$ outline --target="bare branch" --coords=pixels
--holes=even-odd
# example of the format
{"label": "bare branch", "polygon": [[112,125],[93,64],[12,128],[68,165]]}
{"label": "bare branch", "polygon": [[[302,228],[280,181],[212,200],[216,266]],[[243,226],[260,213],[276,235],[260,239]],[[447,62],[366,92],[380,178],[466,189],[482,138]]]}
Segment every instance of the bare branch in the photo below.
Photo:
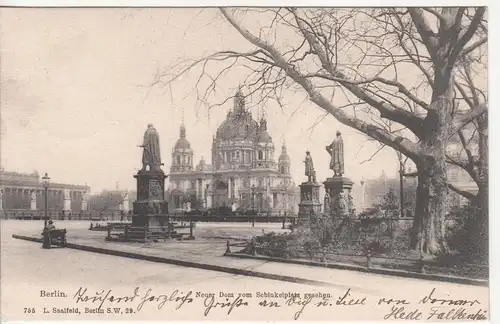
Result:
{"label": "bare branch", "polygon": [[454,185],[449,183],[448,184],[448,188],[455,192],[459,194],[470,201],[475,201],[477,197],[477,196],[467,191],[460,189]]}

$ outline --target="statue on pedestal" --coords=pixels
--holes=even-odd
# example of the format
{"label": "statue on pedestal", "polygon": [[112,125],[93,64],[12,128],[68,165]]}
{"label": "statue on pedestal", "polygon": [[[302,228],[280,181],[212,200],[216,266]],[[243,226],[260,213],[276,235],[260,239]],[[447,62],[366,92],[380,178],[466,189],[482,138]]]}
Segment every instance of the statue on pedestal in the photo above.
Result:
{"label": "statue on pedestal", "polygon": [[146,167],[149,166],[151,171],[157,171],[161,170],[160,167],[164,163],[161,163],[160,149],[159,140],[159,135],[158,133],[151,123],[149,123],[143,139],[143,144],[138,146],[143,148],[142,165],[142,171],[146,171]]}
{"label": "statue on pedestal", "polygon": [[343,140],[340,131],[337,131],[336,135],[337,135],[336,139],[328,146],[326,146],[326,151],[331,155],[330,169],[334,171],[334,176],[342,176],[344,173],[344,153]]}
{"label": "statue on pedestal", "polygon": [[315,175],[314,167],[313,165],[313,161],[309,151],[307,151],[306,154],[305,161],[304,159],[305,167],[305,174],[308,178],[308,182],[312,182],[313,179],[314,181]]}
{"label": "statue on pedestal", "polygon": [[36,191],[32,191],[31,194],[31,201],[36,201]]}

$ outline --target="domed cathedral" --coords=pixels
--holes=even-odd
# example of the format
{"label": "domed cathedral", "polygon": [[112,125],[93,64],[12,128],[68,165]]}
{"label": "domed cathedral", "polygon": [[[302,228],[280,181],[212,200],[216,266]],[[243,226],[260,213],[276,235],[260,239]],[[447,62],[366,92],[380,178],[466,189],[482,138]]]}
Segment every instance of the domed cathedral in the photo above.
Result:
{"label": "domed cathedral", "polygon": [[[229,207],[236,211],[254,210],[258,212],[270,213],[274,215],[296,212],[296,206],[299,202],[299,196],[298,189],[293,182],[290,173],[291,162],[284,143],[281,149],[281,154],[276,164],[274,142],[268,131],[266,118],[262,115],[259,121],[254,120],[251,113],[245,106],[245,98],[240,87],[235,95],[232,109],[227,113],[225,120],[221,123],[213,137],[211,163],[207,165],[203,156],[194,170],[191,164],[193,153],[186,138],[186,129],[181,125],[181,135],[173,150],[171,173],[168,178],[171,184],[169,189],[171,194],[170,205],[171,210]],[[182,154],[184,154],[186,163],[182,164]]]}

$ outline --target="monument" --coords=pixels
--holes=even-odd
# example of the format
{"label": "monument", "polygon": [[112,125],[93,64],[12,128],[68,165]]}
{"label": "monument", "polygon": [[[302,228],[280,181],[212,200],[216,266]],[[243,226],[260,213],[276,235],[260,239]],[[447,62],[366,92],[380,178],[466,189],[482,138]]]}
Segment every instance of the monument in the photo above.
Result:
{"label": "monument", "polygon": [[133,177],[137,179],[137,199],[133,204],[133,209],[132,224],[128,232],[129,240],[143,242],[160,238],[164,238],[165,232],[169,235],[174,234],[168,216],[168,204],[165,200],[165,190],[164,184],[167,177],[161,168],[162,164],[161,161],[159,141],[159,134],[151,123],[148,127],[144,135],[143,144],[138,146],[143,148],[142,163],[142,169]]}
{"label": "monument", "polygon": [[[337,131],[335,140],[328,146],[325,147],[331,157],[330,164],[330,169],[334,172],[334,176],[326,179],[324,183],[325,187],[325,195],[329,195],[329,197],[325,199],[325,213],[329,212],[332,218],[354,216],[355,211],[351,191],[354,183],[348,178],[343,176],[344,172],[344,149],[343,140],[339,131]],[[326,206],[327,200],[330,206]]]}
{"label": "monument", "polygon": [[321,210],[321,203],[319,199],[319,191],[320,185],[316,181],[316,173],[314,169],[313,161],[309,151],[306,152],[306,157],[304,161],[305,167],[305,174],[308,178],[307,182],[303,182],[300,186],[300,199],[298,216],[298,220],[299,224],[309,223],[320,214]]}

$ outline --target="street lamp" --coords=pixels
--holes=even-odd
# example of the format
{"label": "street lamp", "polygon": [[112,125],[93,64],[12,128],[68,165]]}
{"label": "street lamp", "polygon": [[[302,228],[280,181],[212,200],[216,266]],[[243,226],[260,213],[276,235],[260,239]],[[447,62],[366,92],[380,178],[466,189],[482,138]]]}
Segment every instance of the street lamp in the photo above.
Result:
{"label": "street lamp", "polygon": [[206,187],[204,195],[205,205],[205,209],[208,210],[208,196],[209,184],[206,184]]}
{"label": "street lamp", "polygon": [[50,182],[50,178],[46,172],[45,174],[42,178],[42,182],[44,190],[45,209],[44,225],[44,229],[46,228],[48,219],[48,190]]}
{"label": "street lamp", "polygon": [[252,210],[254,214],[255,212],[255,188],[256,190],[255,185],[252,185],[251,189],[252,195]]}
{"label": "street lamp", "polygon": [[252,197],[252,227],[256,226],[255,225],[255,185],[252,185],[251,189]]}
{"label": "street lamp", "polygon": [[399,162],[399,166],[400,194],[400,217],[404,219],[404,187],[404,183],[403,185],[404,180],[405,164],[402,157],[402,153],[398,151],[397,150],[397,154]]}

